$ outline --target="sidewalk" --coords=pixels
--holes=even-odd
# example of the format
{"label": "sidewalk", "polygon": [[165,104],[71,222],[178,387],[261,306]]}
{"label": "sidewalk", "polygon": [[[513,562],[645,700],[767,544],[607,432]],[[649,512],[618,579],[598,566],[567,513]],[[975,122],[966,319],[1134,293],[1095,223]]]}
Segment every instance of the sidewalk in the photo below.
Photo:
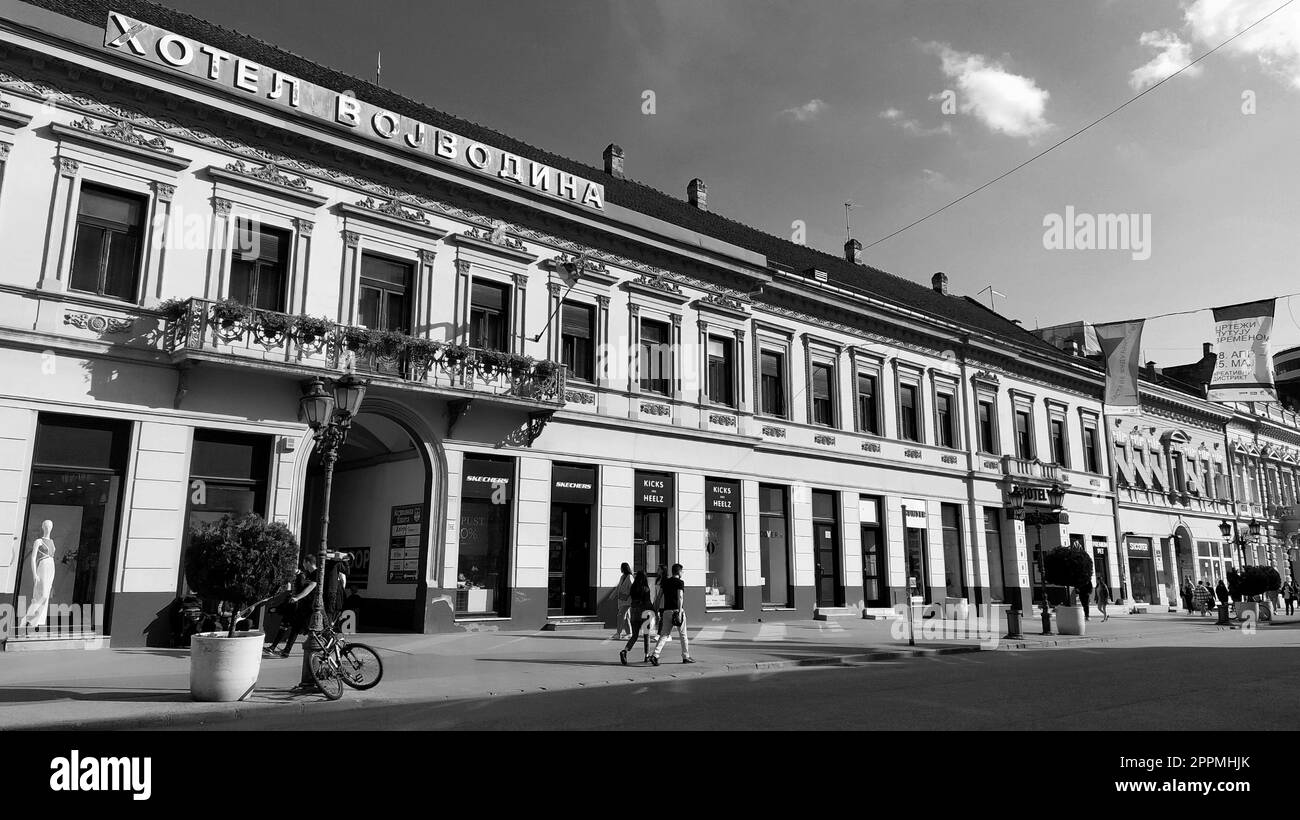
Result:
{"label": "sidewalk", "polygon": [[[838,620],[692,626],[690,632],[694,665],[681,664],[678,640],[666,645],[659,668],[642,663],[641,643],[629,654],[629,667],[621,666],[611,631],[529,632],[480,631],[433,635],[388,634],[354,636],[378,649],[386,667],[382,684],[367,692],[346,691],[342,700],[331,704],[318,694],[300,695],[289,692],[299,679],[302,658],[264,659],[257,691],[245,701],[231,704],[196,703],[189,699],[189,651],[149,649],[0,653],[0,730],[27,728],[160,728],[232,721],[261,709],[295,710],[319,719],[330,711],[407,702],[470,699],[511,694],[731,674],[756,674],[782,668],[900,661],[982,650],[978,639],[935,638],[933,625],[918,624],[915,649],[892,634],[895,621]],[[1139,641],[1184,645],[1225,641],[1225,629],[1213,627],[1213,618],[1181,615],[1117,615],[1103,625],[1095,614],[1086,638],[1042,636],[1040,619],[1024,619],[1021,639],[997,647],[1014,650]],[[1288,643],[1300,644],[1300,628],[1275,630]]]}

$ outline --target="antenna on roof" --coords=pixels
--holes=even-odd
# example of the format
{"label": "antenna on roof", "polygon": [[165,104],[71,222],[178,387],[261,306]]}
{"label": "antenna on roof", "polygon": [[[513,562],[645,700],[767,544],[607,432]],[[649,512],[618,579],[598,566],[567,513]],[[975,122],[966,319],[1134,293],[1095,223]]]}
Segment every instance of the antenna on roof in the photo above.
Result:
{"label": "antenna on roof", "polygon": [[996,311],[994,304],[994,296],[998,296],[1004,298],[1006,298],[1005,294],[994,290],[992,284],[979,291],[977,295],[982,294],[986,291],[989,291],[990,295],[990,309]]}
{"label": "antenna on roof", "polygon": [[849,211],[856,207],[856,205],[852,200],[844,202],[846,217],[846,240],[852,239],[852,235],[850,223]]}
{"label": "antenna on roof", "polygon": [[376,76],[376,86],[381,86],[382,61],[382,52],[381,50],[377,53]]}

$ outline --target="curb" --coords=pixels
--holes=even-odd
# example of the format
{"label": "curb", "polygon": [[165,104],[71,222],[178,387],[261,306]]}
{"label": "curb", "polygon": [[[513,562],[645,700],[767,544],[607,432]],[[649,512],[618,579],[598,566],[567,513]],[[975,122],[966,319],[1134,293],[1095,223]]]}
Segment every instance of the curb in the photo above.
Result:
{"label": "curb", "polygon": [[[200,707],[193,711],[174,711],[155,714],[62,720],[0,727],[0,731],[87,731],[152,730],[175,728],[199,729],[211,724],[228,724],[265,713],[297,715],[319,719],[329,714],[402,705],[526,694],[533,690],[503,688],[503,689],[463,695],[355,698],[330,703],[318,695],[283,703],[241,703]],[[756,671],[773,671],[792,668],[848,666],[866,662],[982,652],[980,645],[933,648],[910,648],[899,650],[879,650],[865,653],[773,661],[735,662],[699,670],[695,677],[718,676]],[[556,691],[626,684],[631,680],[612,680],[597,682],[578,682],[571,685],[539,687],[536,691]],[[680,675],[671,675],[662,680],[680,679]]]}

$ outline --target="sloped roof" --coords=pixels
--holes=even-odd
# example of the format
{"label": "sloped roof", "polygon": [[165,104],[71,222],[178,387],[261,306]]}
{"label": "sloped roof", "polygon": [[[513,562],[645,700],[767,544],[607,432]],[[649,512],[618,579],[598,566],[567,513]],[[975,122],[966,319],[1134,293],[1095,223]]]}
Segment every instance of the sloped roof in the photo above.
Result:
{"label": "sloped roof", "polygon": [[685,201],[633,180],[614,178],[598,168],[531,146],[517,139],[425,105],[364,80],[321,65],[262,40],[146,0],[22,0],[27,3],[97,26],[105,25],[110,9],[333,90],[351,90],[364,101],[532,160],[604,184],[607,201],[766,256],[768,260],[798,273],[812,267],[826,272],[830,283],[967,327],[1046,354],[1065,355],[1054,346],[973,300],[939,293],[920,283],[777,237],[712,212],[701,211]]}

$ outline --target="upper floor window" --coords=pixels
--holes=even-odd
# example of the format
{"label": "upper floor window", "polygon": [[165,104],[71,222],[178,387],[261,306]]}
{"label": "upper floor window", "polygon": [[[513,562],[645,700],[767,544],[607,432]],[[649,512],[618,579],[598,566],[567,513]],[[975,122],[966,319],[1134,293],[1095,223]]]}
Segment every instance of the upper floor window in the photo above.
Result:
{"label": "upper floor window", "polygon": [[787,413],[785,390],[785,354],[779,351],[763,350],[760,357],[760,381],[762,405],[761,409],[763,414],[785,418]]}
{"label": "upper floor window", "polygon": [[70,289],[131,301],[136,299],[141,262],[147,198],[85,182],[81,188],[71,268]]}
{"label": "upper floor window", "polygon": [[707,343],[707,394],[710,402],[727,406],[735,406],[734,391],[732,342],[723,338],[710,336]]}
{"label": "upper floor window", "polygon": [[920,442],[920,435],[918,389],[917,385],[904,383],[899,385],[900,438],[907,440]]}
{"label": "upper floor window", "polygon": [[[1084,456],[1085,461],[1084,466],[1087,471],[1095,473],[1100,473],[1098,433],[1095,423],[1085,422],[1082,429],[1082,436]],[[1207,481],[1207,489],[1211,489]]]}
{"label": "upper floor window", "polygon": [[878,377],[873,373],[858,373],[857,380],[858,421],[860,431],[878,435],[883,434],[879,423],[878,400]]}
{"label": "upper floor window", "polygon": [[359,312],[361,324],[373,330],[410,332],[412,305],[410,294],[412,273],[412,266],[399,261],[371,254],[363,254],[361,261]]}
{"label": "upper floor window", "polygon": [[592,307],[578,304],[565,304],[562,309],[561,322],[561,359],[568,369],[570,377],[590,381],[594,379],[595,361],[593,340],[594,332],[594,311]]}
{"label": "upper floor window", "polygon": [[1068,457],[1065,421],[1061,418],[1050,418],[1049,423],[1049,432],[1053,464],[1068,466]]}
{"label": "upper floor window", "polygon": [[996,407],[993,399],[980,399],[977,403],[977,421],[980,451],[985,453],[994,454],[998,453],[996,433]]}
{"label": "upper floor window", "polygon": [[[236,223],[236,234],[232,253],[229,297],[248,306],[260,309],[281,312],[285,310],[287,286],[287,263],[290,240],[288,232],[257,223],[240,217]],[[363,304],[365,291],[363,282]]]}
{"label": "upper floor window", "polygon": [[1024,459],[1034,459],[1034,453],[1031,417],[1029,409],[1016,408],[1014,415],[1016,450],[1016,457]]}
{"label": "upper floor window", "polygon": [[640,387],[642,391],[666,395],[670,394],[671,390],[672,359],[670,329],[667,323],[643,319],[640,326]]}
{"label": "upper floor window", "polygon": [[486,282],[474,282],[471,291],[470,320],[470,345],[481,349],[508,352],[510,344],[509,319],[509,288],[505,286]]}
{"label": "upper floor window", "polygon": [[936,393],[936,400],[937,444],[944,447],[955,447],[956,435],[954,405],[954,396],[950,393]]}
{"label": "upper floor window", "polygon": [[835,426],[835,397],[834,393],[835,369],[833,364],[815,361],[812,365],[812,399],[813,423],[826,426]]}

